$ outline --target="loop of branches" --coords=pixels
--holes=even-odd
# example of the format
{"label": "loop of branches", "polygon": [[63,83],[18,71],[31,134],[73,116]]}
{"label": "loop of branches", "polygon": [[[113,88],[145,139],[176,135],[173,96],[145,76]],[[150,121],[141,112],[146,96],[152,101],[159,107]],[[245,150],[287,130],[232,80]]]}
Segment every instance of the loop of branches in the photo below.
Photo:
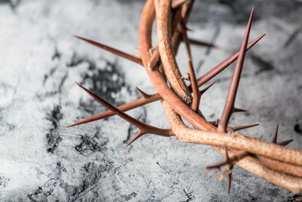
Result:
{"label": "loop of branches", "polygon": [[[194,0],[181,1],[163,0],[147,0],[141,13],[139,28],[139,57],[133,55],[92,40],[81,37],[77,38],[143,66],[152,84],[156,90],[156,94],[150,95],[139,89],[142,97],[136,100],[117,107],[112,106],[103,99],[82,86],[81,87],[109,110],[78,121],[73,126],[102,119],[113,115],[117,115],[137,127],[139,131],[136,136],[132,138],[131,143],[146,133],[150,133],[168,137],[174,136],[180,141],[191,143],[210,145],[225,157],[224,162],[208,167],[212,168],[228,167],[229,191],[232,177],[231,170],[236,165],[266,180],[271,183],[295,193],[302,193],[302,151],[285,147],[291,140],[277,143],[277,135],[271,143],[242,134],[236,130],[256,126],[256,124],[241,126],[233,128],[229,126],[229,120],[232,114],[236,111],[235,102],[246,52],[265,36],[261,34],[257,39],[250,42],[249,37],[252,27],[254,12],[252,8],[239,51],[229,57],[198,78],[196,78],[190,46],[193,42],[188,35],[187,22]],[[210,122],[201,114],[199,105],[202,94],[198,88],[214,78],[235,61],[236,63],[229,87],[226,101],[222,115],[216,124]],[[165,111],[167,119],[171,125],[171,129],[162,129],[141,122],[127,115],[125,111],[153,102],[161,99],[161,104]],[[185,84],[176,60],[177,51],[181,42],[184,42],[186,47],[189,67],[188,71],[190,84]],[[155,22],[158,41],[158,45],[152,45],[152,29]],[[212,47],[219,47],[208,42],[200,41],[201,45]],[[183,120],[187,121],[190,125],[186,124]]]}

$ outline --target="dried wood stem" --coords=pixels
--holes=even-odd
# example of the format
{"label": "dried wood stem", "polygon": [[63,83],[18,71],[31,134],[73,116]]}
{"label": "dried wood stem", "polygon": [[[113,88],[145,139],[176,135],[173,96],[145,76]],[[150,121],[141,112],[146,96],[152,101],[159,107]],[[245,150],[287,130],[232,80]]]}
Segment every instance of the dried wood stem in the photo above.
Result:
{"label": "dried wood stem", "polygon": [[[159,94],[154,94],[156,95],[152,95],[149,97],[143,97],[128,103],[118,106],[117,108],[122,111],[127,111],[144,105],[160,100],[160,98]],[[68,127],[72,127],[99,120],[103,119],[116,115],[116,112],[109,109],[109,110],[93,115],[86,118],[81,119],[72,124],[67,126]]]}
{"label": "dried wood stem", "polygon": [[[293,180],[296,178],[287,178],[290,176],[281,176],[277,173],[265,168],[257,161],[249,157],[246,161],[244,158],[244,163],[240,163],[244,168],[270,181],[275,184],[289,189],[293,191],[297,191],[297,189],[301,189],[301,182]],[[140,50],[144,64],[148,64],[149,57],[147,53],[151,46],[151,31],[152,23],[154,16],[152,6],[153,1],[147,1],[147,2],[142,13],[141,19],[140,30]],[[175,99],[175,94],[169,91],[164,82],[162,82],[161,75],[154,71],[150,71],[149,72],[147,68],[147,72],[150,78],[157,90],[161,94],[165,94],[165,100],[169,101],[169,106],[164,107],[167,109],[170,105],[174,107],[179,113],[187,117],[189,120],[191,116],[192,123],[201,123],[199,128],[204,128],[202,121],[194,121],[194,114],[187,110],[185,105],[178,103],[177,96]],[[282,180],[276,180],[275,175],[282,178]],[[174,113],[171,109],[172,116]],[[284,181],[284,179],[288,179],[288,181]],[[170,120],[171,118],[169,115],[168,117]],[[264,170],[266,172],[259,172]],[[163,104],[167,104],[164,101]],[[171,120],[170,123],[174,123]]]}
{"label": "dried wood stem", "polygon": [[[276,161],[266,158],[259,156],[258,158],[262,164],[276,171],[277,171],[295,176],[300,177],[302,177],[302,167],[298,167],[293,165],[280,162],[276,163]],[[240,160],[248,156],[253,155],[247,152],[240,152],[229,158],[228,159],[206,167],[208,168],[206,169],[217,169],[229,164],[234,164]],[[289,145],[288,144],[292,141],[290,140],[285,140],[287,141],[282,141],[276,144],[283,146]]]}
{"label": "dried wood stem", "polygon": [[139,130],[137,134],[130,142],[129,144],[130,144],[143,135],[147,133],[158,134],[156,135],[165,136],[173,136],[173,134],[171,130],[169,129],[163,129],[152,126],[139,121],[136,119],[126,114],[103,99],[94,93],[83,86],[81,84],[77,83],[77,85],[90,95],[90,96],[103,105],[116,113],[122,118],[128,122],[136,126]]}
{"label": "dried wood stem", "polygon": [[[296,193],[302,192],[302,151],[297,149],[290,149],[283,147],[292,140],[277,142],[277,131],[271,144],[258,139],[247,136],[235,131],[256,126],[257,124],[248,125],[231,128],[227,128],[230,116],[237,110],[234,105],[246,51],[255,45],[264,35],[247,44],[253,16],[252,10],[240,50],[214,67],[207,73],[196,79],[193,67],[191,50],[189,44],[194,42],[188,38],[186,31],[186,21],[192,7],[193,1],[163,0],[147,0],[141,15],[139,30],[139,46],[140,58],[97,42],[81,37],[77,37],[96,46],[134,62],[143,65],[147,74],[157,93],[153,95],[149,95],[140,90],[143,97],[118,107],[113,106],[97,95],[80,85],[83,89],[99,102],[109,109],[106,111],[78,121],[72,126],[97,120],[116,114],[137,127],[139,131],[130,143],[148,132],[165,136],[175,136],[179,140],[184,142],[210,145],[221,154],[226,156],[226,160],[211,167],[229,166],[228,177],[229,181],[228,186],[230,191],[232,175],[231,170],[233,165],[237,165],[250,172],[276,185]],[[209,122],[197,112],[199,101],[196,99],[198,87],[204,84],[221,72],[236,60],[237,62],[231,82],[226,103],[218,127],[214,124]],[[157,100],[161,101],[172,129],[161,129],[141,122],[123,112]],[[183,81],[175,57],[181,39],[185,42],[188,54],[191,86],[187,87]],[[157,33],[159,44],[152,48],[152,26],[156,15]],[[189,122],[195,129],[191,129],[184,124],[183,119]],[[182,30],[175,29],[182,24]],[[192,107],[187,105],[197,101]],[[214,44],[204,44],[210,46]]]}
{"label": "dried wood stem", "polygon": [[[178,96],[179,96],[187,103],[191,103],[191,97],[188,89],[182,80],[182,77],[177,66],[176,62],[173,48],[171,45],[171,34],[169,30],[170,24],[171,15],[170,11],[172,1],[161,1],[155,0],[156,4],[156,12],[158,32],[158,39],[159,43],[158,45],[161,61],[162,62],[165,74],[172,87]],[[160,14],[163,13],[163,15]]]}
{"label": "dried wood stem", "polygon": [[234,127],[231,127],[233,131],[237,131],[245,129],[254,127],[259,126],[259,123],[255,123],[255,124],[242,125]]}
{"label": "dried wood stem", "polygon": [[[198,84],[200,87],[205,80],[209,80],[209,78],[212,78],[228,67],[230,65],[237,60],[239,55],[239,51],[229,57],[225,59],[221,62],[212,68],[211,69],[208,73],[202,76],[198,79]],[[248,45],[246,51],[253,47],[258,42],[266,35],[264,34],[263,34],[257,38]]]}
{"label": "dried wood stem", "polygon": [[[209,81],[214,77],[220,73],[225,69],[231,64],[237,60],[238,56],[238,52],[233,55],[227,58],[217,65],[210,70],[198,79],[198,86],[202,86],[203,85]],[[122,105],[118,107],[119,109],[123,111],[127,111],[147,104],[157,101],[161,99],[160,95],[158,93],[151,96],[151,97],[147,99],[143,98],[138,99]],[[109,110],[107,110],[107,111],[99,113],[83,119],[76,121],[75,123],[68,126],[66,127],[71,127],[91,122],[99,120],[115,115],[115,113]],[[153,69],[155,65],[159,64],[159,54],[158,50],[154,50],[150,60],[154,62],[154,64],[153,65],[151,61],[147,65],[148,68]],[[252,47],[266,35],[262,35],[250,43],[247,49]],[[153,58],[158,58],[156,59]]]}
{"label": "dried wood stem", "polygon": [[212,43],[205,41],[196,39],[189,37],[188,38],[188,42],[192,45],[204,47],[209,48],[215,48],[215,49],[219,48],[218,46]]}
{"label": "dried wood stem", "polygon": [[94,46],[102,49],[112,53],[113,54],[114,54],[121,57],[138,64],[141,65],[142,65],[142,62],[140,58],[136,56],[129,54],[125,52],[112,47],[99,42],[79,36],[74,36],[77,38],[90,44]]}
{"label": "dried wood stem", "polygon": [[191,49],[190,44],[188,40],[187,31],[185,27],[184,22],[181,22],[181,31],[185,45],[188,57],[188,67],[189,71],[188,73],[191,85],[192,93],[192,102],[191,107],[193,111],[198,111],[199,106],[200,102],[200,98],[201,94],[198,88],[198,85],[196,76],[193,65],[193,61]]}
{"label": "dried wood stem", "polygon": [[250,33],[252,23],[254,14],[254,9],[252,9],[245,32],[243,41],[241,45],[237,62],[232,78],[228,92],[227,97],[226,103],[218,125],[218,130],[224,132],[226,132],[227,127],[229,120],[234,108],[234,105],[239,85],[239,83],[243,66],[245,57],[246,50]]}

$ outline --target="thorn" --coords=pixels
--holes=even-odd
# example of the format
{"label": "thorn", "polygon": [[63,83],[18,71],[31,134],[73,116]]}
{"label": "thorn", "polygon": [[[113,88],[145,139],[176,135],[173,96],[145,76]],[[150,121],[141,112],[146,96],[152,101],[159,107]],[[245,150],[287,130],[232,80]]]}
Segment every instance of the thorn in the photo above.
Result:
{"label": "thorn", "polygon": [[215,81],[209,85],[205,88],[200,91],[201,96],[202,95],[206,92],[208,91],[206,90],[208,90],[217,82]]}
{"label": "thorn", "polygon": [[292,142],[293,140],[294,139],[283,140],[285,141],[278,142],[278,136],[279,126],[277,123],[274,135],[272,141],[272,143],[277,144],[281,146],[286,146]]}
{"label": "thorn", "polygon": [[[155,94],[153,95],[152,95],[148,98],[140,98],[127,103],[121,105],[117,107],[119,110],[123,111],[127,111],[144,105],[147,104],[160,100],[161,98],[159,94]],[[98,113],[99,114],[92,115],[88,117],[81,119],[70,125],[65,126],[68,127],[66,128],[72,127],[99,120],[110,117],[116,115],[116,113],[110,110],[106,110],[106,111]]]}
{"label": "thorn", "polygon": [[175,9],[179,8],[181,6],[189,0],[173,0],[172,3],[172,8]]}
{"label": "thorn", "polygon": [[146,123],[141,122],[125,113],[112,105],[105,100],[83,86],[80,84],[78,83],[76,84],[86,92],[98,102],[117,114],[118,115],[123,119],[128,122],[134,125],[139,129],[145,133],[151,133],[163,136],[171,136],[173,135],[170,129],[164,129],[158,128],[150,125],[144,124]]}
{"label": "thorn", "polygon": [[[192,92],[192,100],[191,107],[193,111],[197,112],[200,104],[200,99],[201,95],[198,88],[198,84],[195,72],[193,65],[193,61],[191,49],[190,45],[188,41],[187,34],[187,29],[184,29],[183,32],[181,32],[183,39],[185,43],[186,50],[188,57],[188,76],[190,80]],[[186,28],[185,27],[184,21],[181,21],[180,24],[182,28]]]}
{"label": "thorn", "polygon": [[96,47],[100,48],[118,56],[119,56],[131,61],[140,65],[142,65],[142,60],[136,56],[132,55],[127,53],[114,48],[93,40],[82,37],[76,35],[75,37],[88,43]]}
{"label": "thorn", "polygon": [[213,48],[218,49],[220,48],[216,45],[212,43],[200,40],[194,39],[189,37],[188,39],[189,43],[193,45],[198,46],[209,48]]}
{"label": "thorn", "polygon": [[228,159],[230,160],[226,160],[226,159],[213,165],[207,166],[206,168],[210,170],[211,169],[219,169],[224,166],[230,164],[233,166],[234,163],[240,160],[248,155],[250,155],[249,153],[245,152],[240,152],[242,153],[238,153],[238,155],[232,156],[233,157]]}
{"label": "thorn", "polygon": [[228,150],[225,146],[225,157],[228,162],[230,159],[228,151]]}
{"label": "thorn", "polygon": [[232,180],[232,173],[231,169],[229,174],[228,172],[228,192],[229,194],[231,190]]}
{"label": "thorn", "polygon": [[239,108],[233,108],[233,113],[237,113],[246,112],[244,113],[248,112],[248,110]]}
{"label": "thorn", "polygon": [[140,88],[136,87],[136,89],[143,97],[147,99],[151,97],[152,95],[146,93],[142,90]]}
{"label": "thorn", "polygon": [[190,57],[189,62],[189,76],[192,89],[193,98],[191,108],[192,106],[192,110],[197,111],[199,107],[201,94],[198,88],[197,81],[193,67],[192,61]]}
{"label": "thorn", "polygon": [[228,92],[226,101],[223,112],[221,116],[221,120],[218,127],[218,130],[225,132],[234,106],[239,85],[241,74],[243,67],[245,56],[247,46],[251,29],[251,27],[254,15],[254,9],[252,9],[250,15],[245,31],[244,38],[241,45],[239,53],[238,58],[231,81]]}
{"label": "thorn", "polygon": [[[215,66],[209,71],[198,79],[198,85],[200,86],[204,84],[210,80],[225,69],[231,64],[237,60],[239,55],[239,51],[225,59],[221,62]],[[263,34],[261,35],[251,42],[249,44],[245,50],[247,51],[259,42],[265,35],[266,34]]]}
{"label": "thorn", "polygon": [[278,134],[279,126],[277,123],[274,135],[272,141],[272,143],[277,144]]}
{"label": "thorn", "polygon": [[233,127],[232,126],[233,131],[237,131],[245,129],[254,127],[259,126],[259,123],[255,123],[255,124],[244,125]]}
{"label": "thorn", "polygon": [[294,140],[292,139],[288,139],[290,140],[285,140],[278,143],[277,144],[282,146],[286,146],[292,142]]}
{"label": "thorn", "polygon": [[133,124],[139,128],[141,128],[143,127],[141,122],[128,115],[112,105],[106,101],[102,98],[97,95],[83,86],[79,83],[75,83],[86,92],[93,98],[98,102],[106,107],[111,110],[117,113],[120,117],[129,122]]}
{"label": "thorn", "polygon": [[[232,177],[232,173],[233,165],[232,164],[228,164],[227,171],[229,172],[227,172],[228,188],[228,193],[230,193],[231,187]],[[225,161],[230,162],[230,159],[227,147],[225,147]]]}
{"label": "thorn", "polygon": [[223,166],[228,164],[230,162],[223,160],[225,161],[222,161],[218,163],[211,165],[206,166],[206,169],[210,170],[215,169],[219,169]]}
{"label": "thorn", "polygon": [[144,132],[140,131],[138,131],[134,136],[127,144],[129,146],[138,139],[145,134]]}

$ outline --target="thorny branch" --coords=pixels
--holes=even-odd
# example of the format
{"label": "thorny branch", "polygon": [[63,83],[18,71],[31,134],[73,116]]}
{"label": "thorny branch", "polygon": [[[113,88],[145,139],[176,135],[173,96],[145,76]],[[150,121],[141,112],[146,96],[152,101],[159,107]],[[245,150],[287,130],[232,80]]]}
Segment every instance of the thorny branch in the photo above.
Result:
{"label": "thorny branch", "polygon": [[[192,63],[190,44],[196,42],[187,36],[186,22],[194,2],[193,0],[182,1],[174,0],[147,0],[141,14],[139,29],[139,47],[140,57],[135,56],[95,41],[81,37],[77,37],[91,44],[143,66],[157,93],[150,95],[143,93],[143,97],[115,108],[97,95],[80,85],[90,95],[97,101],[106,106],[109,110],[75,122],[74,126],[105,118],[116,114],[137,127],[139,131],[130,143],[146,133],[151,133],[166,136],[174,136],[181,141],[191,143],[211,145],[217,151],[227,158],[222,162],[209,167],[218,168],[228,165],[230,169],[236,165],[272,183],[295,193],[302,192],[302,150],[284,148],[291,140],[277,142],[277,134],[271,144],[262,140],[244,135],[236,131],[241,129],[256,126],[256,124],[241,126],[233,128],[229,126],[229,119],[232,113],[236,110],[234,106],[240,78],[246,52],[256,44],[265,35],[262,35],[252,42],[248,43],[253,17],[253,9],[252,11],[247,26],[242,44],[239,51],[212,68],[209,72],[196,79]],[[218,125],[211,123],[198,113],[199,107],[199,93],[196,89],[215,77],[235,61],[237,62],[231,81],[224,110]],[[161,99],[162,105],[172,129],[161,129],[141,122],[123,112]],[[175,58],[180,42],[184,42],[187,47],[191,85],[185,84]],[[152,28],[155,21],[157,25],[157,35],[159,44],[152,46]],[[188,121],[194,128],[188,127],[182,120]],[[210,47],[214,44],[205,44]]]}

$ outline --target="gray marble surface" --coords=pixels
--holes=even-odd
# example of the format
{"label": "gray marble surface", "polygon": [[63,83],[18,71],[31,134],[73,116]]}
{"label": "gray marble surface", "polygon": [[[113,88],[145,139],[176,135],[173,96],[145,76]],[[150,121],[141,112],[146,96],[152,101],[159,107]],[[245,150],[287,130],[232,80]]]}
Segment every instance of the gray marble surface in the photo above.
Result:
{"label": "gray marble surface", "polygon": [[[73,128],[63,127],[79,118],[104,110],[104,108],[91,99],[74,84],[80,82],[116,105],[136,98],[138,94],[135,90],[136,85],[150,93],[154,92],[144,71],[134,64],[97,49],[74,38],[73,35],[80,35],[104,42],[134,54],[137,53],[137,33],[139,14],[144,1],[124,0],[113,1],[83,0],[21,0],[9,1],[1,0],[0,5],[0,195],[0,201],[291,201],[293,195],[266,182],[238,168],[234,170],[234,179],[231,193],[227,194],[225,181],[218,181],[220,173],[206,170],[206,166],[223,159],[208,146],[187,144],[171,139],[147,135],[130,146],[125,144],[135,129],[117,117]],[[297,0],[289,1],[280,0],[266,1],[255,0],[251,1],[206,0],[196,2],[189,27],[193,30],[190,35],[197,38],[215,41],[222,49],[210,50],[194,47],[194,64],[203,63],[198,70],[199,75],[238,49],[250,8],[256,6],[256,21],[253,27],[252,38],[264,33],[268,35],[248,54],[236,106],[249,109],[249,113],[238,114],[232,117],[232,125],[260,122],[262,126],[244,132],[270,141],[276,124],[280,123],[280,139],[294,138],[291,148],[301,148],[302,138],[302,51],[301,16],[302,2]],[[201,105],[202,110],[211,121],[217,119],[222,111],[231,70],[227,70],[218,78],[218,82],[205,96]],[[168,127],[160,105],[156,103],[134,110],[130,114],[146,122],[162,127]],[[181,48],[179,59],[180,66],[185,66],[184,52]]]}

